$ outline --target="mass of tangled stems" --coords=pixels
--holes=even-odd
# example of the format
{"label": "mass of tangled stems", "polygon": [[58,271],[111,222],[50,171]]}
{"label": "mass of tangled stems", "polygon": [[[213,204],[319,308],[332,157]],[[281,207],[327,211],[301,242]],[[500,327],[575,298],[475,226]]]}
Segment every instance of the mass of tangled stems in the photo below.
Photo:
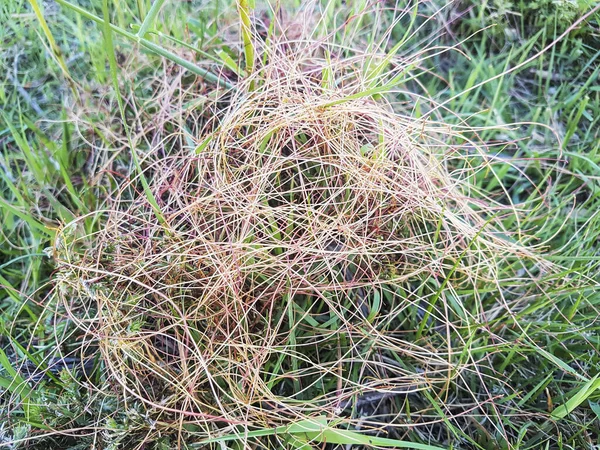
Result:
{"label": "mass of tangled stems", "polygon": [[[251,427],[277,426],[321,414],[357,421],[357,405],[370,399],[428,390],[442,400],[450,384],[465,371],[477,371],[476,357],[456,357],[469,354],[468,343],[449,339],[454,330],[483,323],[486,312],[477,298],[478,309],[462,308],[458,290],[497,285],[501,297],[498,266],[510,258],[535,258],[532,252],[518,243],[518,229],[504,230],[501,221],[520,212],[476,188],[470,181],[496,161],[485,147],[468,139],[477,133],[424,118],[416,119],[388,100],[359,95],[367,83],[357,68],[359,59],[336,62],[319,57],[322,53],[312,42],[295,51],[273,51],[255,74],[240,84],[225,107],[198,140],[197,150],[152,151],[144,160],[144,173],[161,213],[156,212],[137,177],[118,188],[108,209],[94,214],[103,222],[100,231],[86,235],[76,221],[63,229],[54,248],[60,267],[58,290],[68,308],[74,303],[87,305],[87,316],[72,315],[99,348],[108,380],[128,397],[144,404],[151,415],[178,423],[194,422],[207,436],[235,424]],[[375,408],[362,426],[403,425],[393,417],[402,412],[388,408],[385,416]],[[326,66],[337,82],[326,83],[321,74]]]}

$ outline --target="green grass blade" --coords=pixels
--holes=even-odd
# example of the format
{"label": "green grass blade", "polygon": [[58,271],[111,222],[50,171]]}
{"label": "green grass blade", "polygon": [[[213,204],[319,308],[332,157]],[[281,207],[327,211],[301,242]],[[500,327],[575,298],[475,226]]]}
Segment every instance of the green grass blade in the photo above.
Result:
{"label": "green grass blade", "polygon": [[337,429],[330,426],[328,419],[324,416],[303,420],[288,426],[283,426],[275,428],[259,430],[245,433],[231,434],[205,440],[189,445],[193,448],[199,448],[211,443],[220,443],[239,440],[243,437],[247,439],[277,435],[293,435],[298,439],[304,440],[309,443],[319,443],[355,445],[360,445],[370,447],[411,449],[416,450],[447,450],[440,447],[427,444],[417,443],[365,435],[357,432],[347,430]]}
{"label": "green grass blade", "polygon": [[249,76],[254,71],[254,63],[255,53],[252,38],[252,32],[250,16],[251,6],[248,0],[238,0],[238,11],[240,19],[244,49],[245,61],[246,66],[245,67],[246,72]]}
{"label": "green grass blade", "polygon": [[38,4],[37,0],[28,0],[39,22],[44,34],[50,45],[52,52],[58,63],[61,70],[67,79],[74,95],[76,99],[79,99],[78,93],[73,79],[69,71],[60,47],[58,46]]}
{"label": "green grass blade", "polygon": [[6,200],[0,197],[0,209],[4,208],[21,219],[29,225],[33,229],[40,231],[47,236],[50,237],[54,236],[55,232],[36,220],[28,214],[20,210],[6,201]]}
{"label": "green grass blade", "polygon": [[556,420],[564,418],[579,406],[600,388],[600,375],[596,375],[581,387],[574,396],[570,398],[567,402],[559,406],[552,412],[551,417]]}
{"label": "green grass blade", "polygon": [[[167,59],[185,68],[191,72],[205,79],[210,82],[214,83],[231,90],[234,86],[232,84],[209,71],[200,67],[157,45],[148,40],[137,35],[129,32],[115,25],[108,23],[108,28],[112,31],[132,41],[138,42],[140,45],[154,53]],[[59,4],[76,12],[86,18],[106,27],[105,20],[89,12],[84,9],[65,0],[56,0]]]}
{"label": "green grass blade", "polygon": [[161,8],[165,1],[166,0],[155,0],[150,9],[137,33],[138,37],[144,38],[147,33],[149,29],[152,25]]}
{"label": "green grass blade", "polygon": [[25,416],[26,421],[34,420],[38,423],[42,421],[38,405],[31,403],[35,396],[35,392],[29,385],[13,367],[4,351],[0,348],[0,364],[13,380],[0,377],[0,386],[20,398]]}
{"label": "green grass blade", "polygon": [[123,100],[120,91],[117,72],[117,65],[112,38],[112,30],[110,24],[108,10],[108,0],[103,0],[104,26],[104,46],[107,57],[109,61],[110,70],[116,97],[128,140],[133,162],[141,182],[146,197],[159,221],[163,224],[167,223],[153,194],[142,170],[131,136],[126,117]]}

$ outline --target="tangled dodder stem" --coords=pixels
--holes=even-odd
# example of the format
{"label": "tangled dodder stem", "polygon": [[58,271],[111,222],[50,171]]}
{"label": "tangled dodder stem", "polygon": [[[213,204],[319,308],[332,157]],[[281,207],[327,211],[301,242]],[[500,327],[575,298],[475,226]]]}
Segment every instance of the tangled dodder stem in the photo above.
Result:
{"label": "tangled dodder stem", "polygon": [[[265,63],[239,85],[217,119],[211,122],[195,154],[184,148],[167,154],[157,150],[145,159],[145,174],[165,221],[158,221],[136,178],[121,186],[108,210],[97,213],[105,225],[95,235],[86,235],[75,221],[57,239],[56,254],[61,266],[59,294],[94,304],[95,316],[78,320],[98,341],[109,379],[129,397],[143,403],[151,416],[169,418],[170,423],[193,423],[208,438],[234,425],[272,427],[323,414],[358,423],[351,406],[427,390],[441,399],[465,371],[477,371],[475,357],[457,357],[469,353],[468,343],[450,339],[454,330],[485,322],[483,307],[477,295],[477,308],[463,308],[458,291],[485,285],[500,288],[499,266],[509,259],[537,257],[515,239],[519,230],[505,230],[501,219],[521,213],[471,185],[472,176],[495,161],[482,145],[473,141],[474,130],[416,118],[384,99],[360,94],[364,88],[360,56],[343,60],[324,58],[321,44],[311,41],[301,44],[280,42],[263,50]],[[402,426],[395,411],[372,408],[370,417],[360,420],[361,427]],[[468,152],[450,142],[468,141]],[[323,80],[324,69],[338,82]]]}

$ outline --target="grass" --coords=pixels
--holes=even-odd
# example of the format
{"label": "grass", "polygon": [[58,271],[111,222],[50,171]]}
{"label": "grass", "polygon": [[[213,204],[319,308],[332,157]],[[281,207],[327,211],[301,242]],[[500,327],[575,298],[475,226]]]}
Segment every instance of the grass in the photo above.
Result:
{"label": "grass", "polygon": [[[589,4],[561,15],[549,4],[533,12],[515,3],[420,4],[322,3],[318,12],[289,2],[280,13],[253,2],[193,4],[143,1],[28,4],[19,0],[0,5],[3,78],[0,93],[4,106],[0,122],[0,215],[3,239],[0,260],[0,388],[2,392],[0,446],[62,448],[243,448],[246,441],[258,448],[342,448],[346,445],[405,448],[568,449],[594,448],[600,432],[598,329],[600,111],[599,12],[571,25],[592,9]],[[400,164],[389,156],[395,128],[407,130],[408,163]],[[370,232],[381,233],[385,246],[369,239]],[[381,209],[378,227],[370,219]],[[308,43],[290,42],[308,34]],[[301,56],[313,65],[301,68]]]}

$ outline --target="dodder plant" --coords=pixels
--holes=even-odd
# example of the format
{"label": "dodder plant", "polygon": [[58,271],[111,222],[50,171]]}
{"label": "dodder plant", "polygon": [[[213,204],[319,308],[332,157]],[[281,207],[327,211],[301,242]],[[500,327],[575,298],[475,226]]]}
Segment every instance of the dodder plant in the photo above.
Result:
{"label": "dodder plant", "polygon": [[[493,317],[509,313],[508,304],[528,274],[505,268],[522,258],[543,272],[545,266],[524,243],[519,223],[523,205],[514,206],[504,188],[488,194],[473,182],[495,164],[510,164],[477,139],[477,129],[437,121],[435,113],[445,109],[429,98],[404,91],[429,53],[400,57],[373,46],[369,52],[336,43],[334,36],[352,31],[358,18],[352,19],[335,34],[320,37],[295,29],[296,37],[282,32],[275,22],[265,41],[243,32],[252,72],[242,77],[197,141],[197,148],[153,149],[143,162],[143,173],[122,184],[111,196],[106,210],[94,213],[103,224],[99,232],[87,235],[75,220],[56,239],[55,253],[60,269],[57,292],[68,309],[74,304],[87,306],[71,316],[99,348],[105,377],[126,404],[144,405],[148,433],[176,430],[201,445],[231,439],[260,440],[261,445],[290,446],[312,440],[334,443],[363,442],[356,430],[391,439],[371,442],[399,446],[403,428],[420,425],[426,435],[438,425],[431,412],[447,407],[447,416],[460,425],[471,414],[485,415],[513,405],[494,405],[495,394],[485,390],[490,352],[478,347],[478,334],[494,333],[484,325]],[[328,435],[318,431],[330,421],[340,432]],[[413,108],[417,102],[428,112],[417,117]],[[147,180],[150,193],[142,188],[141,177]]]}

